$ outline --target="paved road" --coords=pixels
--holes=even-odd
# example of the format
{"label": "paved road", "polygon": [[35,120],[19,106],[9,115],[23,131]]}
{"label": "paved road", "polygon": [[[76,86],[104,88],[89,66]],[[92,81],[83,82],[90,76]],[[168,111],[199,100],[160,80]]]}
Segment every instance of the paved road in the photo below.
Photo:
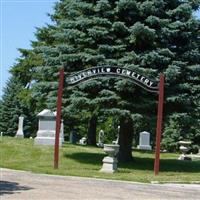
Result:
{"label": "paved road", "polygon": [[165,185],[153,184],[144,184],[128,182],[118,181],[113,181],[93,179],[87,178],[71,177],[57,176],[36,174],[28,172],[4,169],[0,169],[1,176],[0,193],[0,200],[125,200],[123,199],[132,200],[147,200],[151,199],[155,200],[162,199],[172,200],[179,199],[183,200],[187,199],[194,200],[200,199],[200,185],[175,185],[169,184]]}

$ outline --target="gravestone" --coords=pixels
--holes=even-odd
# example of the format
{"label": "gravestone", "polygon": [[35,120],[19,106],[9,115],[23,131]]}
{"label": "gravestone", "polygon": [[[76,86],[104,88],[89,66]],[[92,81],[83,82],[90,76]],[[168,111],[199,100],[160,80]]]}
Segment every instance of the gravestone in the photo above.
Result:
{"label": "gravestone", "polygon": [[[34,139],[34,143],[38,145],[54,145],[55,143],[56,118],[56,113],[51,111],[52,110],[45,109],[37,115],[39,119],[39,124],[36,138]],[[60,132],[59,144],[61,145],[63,140],[61,137],[61,133]]]}
{"label": "gravestone", "polygon": [[60,133],[60,137],[63,143],[64,141],[64,123],[62,118],[61,122]]}
{"label": "gravestone", "polygon": [[145,150],[152,150],[152,147],[150,145],[150,133],[145,131],[141,132],[140,131],[139,145],[137,147],[138,149]]}
{"label": "gravestone", "polygon": [[23,128],[23,123],[24,117],[20,116],[19,119],[18,125],[18,129],[15,137],[22,138],[24,137]]}
{"label": "gravestone", "polygon": [[75,144],[79,141],[79,137],[77,133],[77,130],[76,129],[72,129],[72,131],[70,133],[69,142],[73,144]]}
{"label": "gravestone", "polygon": [[102,130],[99,131],[99,136],[97,146],[102,147],[104,146],[104,131]]}
{"label": "gravestone", "polygon": [[178,160],[186,160],[191,161],[192,160],[191,156],[186,153],[189,151],[190,147],[188,146],[190,146],[192,142],[190,141],[179,141],[178,144],[179,142],[180,146],[179,148],[182,153],[179,157]]}
{"label": "gravestone", "polygon": [[79,144],[84,145],[86,145],[87,139],[86,137],[82,137],[79,141]]}
{"label": "gravestone", "polygon": [[112,140],[112,144],[118,144],[119,142],[119,138],[120,126],[118,126],[118,128],[117,132],[118,130],[117,135],[117,139],[113,141]]}

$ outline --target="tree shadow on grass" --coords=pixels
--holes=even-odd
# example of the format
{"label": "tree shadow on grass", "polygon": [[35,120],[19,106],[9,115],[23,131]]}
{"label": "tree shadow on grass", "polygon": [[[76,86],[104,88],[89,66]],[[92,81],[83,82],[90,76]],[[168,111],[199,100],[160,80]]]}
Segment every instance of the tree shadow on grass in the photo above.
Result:
{"label": "tree shadow on grass", "polygon": [[103,159],[105,156],[105,154],[101,153],[103,154],[99,153],[91,153],[82,152],[78,153],[74,153],[69,155],[67,153],[63,155],[67,158],[69,158],[77,161],[81,163],[83,163],[97,165],[101,164]]}
{"label": "tree shadow on grass", "polygon": [[[200,162],[198,161],[182,161],[174,159],[161,159],[160,162],[160,171],[163,172],[186,172],[195,173],[200,172]],[[144,170],[149,170],[153,171],[154,165],[154,158],[146,158],[134,157],[132,161],[126,163],[120,162],[118,164],[119,167],[123,169]],[[65,154],[65,158],[70,158],[79,162],[82,163],[97,165],[101,165],[102,161],[105,156],[105,154],[96,153],[92,153],[80,152],[81,153],[77,153],[69,154],[71,155]]]}
{"label": "tree shadow on grass", "polygon": [[2,196],[6,194],[13,194],[19,191],[26,190],[28,190],[33,189],[33,188],[25,186],[22,186],[18,184],[20,183],[12,182],[4,181],[0,181],[0,196]]}
{"label": "tree shadow on grass", "polygon": [[134,148],[132,148],[133,153],[137,152],[141,154],[148,154],[152,155],[153,151],[140,149]]}
{"label": "tree shadow on grass", "polygon": [[[182,161],[174,159],[161,159],[160,162],[160,171],[163,172],[186,172],[195,173],[200,172],[200,162],[193,161]],[[143,158],[135,157],[134,156],[133,161],[126,163],[119,163],[119,167],[124,168],[139,170],[153,170],[154,168],[154,158]]]}
{"label": "tree shadow on grass", "polygon": [[173,159],[168,159],[164,160],[161,160],[160,165],[161,170],[159,171],[164,171],[169,172],[167,171],[171,172],[169,171],[176,172],[186,172],[195,173],[200,172],[200,162],[192,161],[184,161]]}

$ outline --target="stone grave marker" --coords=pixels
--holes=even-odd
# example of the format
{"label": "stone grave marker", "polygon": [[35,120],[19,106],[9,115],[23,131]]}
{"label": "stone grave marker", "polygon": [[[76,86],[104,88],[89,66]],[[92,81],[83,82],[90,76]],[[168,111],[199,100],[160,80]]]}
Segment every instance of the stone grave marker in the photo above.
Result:
{"label": "stone grave marker", "polygon": [[23,123],[24,117],[20,116],[19,119],[18,125],[18,129],[15,137],[22,138],[24,138],[23,127]]}
{"label": "stone grave marker", "polygon": [[97,146],[102,147],[104,146],[104,132],[105,131],[101,130],[100,129],[99,134]]}
{"label": "stone grave marker", "polygon": [[62,140],[63,143],[64,141],[64,123],[62,118],[61,122],[60,133],[60,137]]}
{"label": "stone grave marker", "polygon": [[86,137],[82,137],[79,141],[79,144],[84,145],[86,145],[87,139]]}
{"label": "stone grave marker", "polygon": [[[56,113],[51,111],[52,110],[45,109],[37,115],[39,119],[39,124],[36,138],[34,139],[34,143],[38,145],[54,145],[55,143],[55,138],[56,120]],[[60,135],[59,144],[62,145],[62,141],[63,141],[62,137],[62,133],[60,133]],[[62,128],[61,126],[61,130],[62,132]]]}
{"label": "stone grave marker", "polygon": [[141,132],[140,131],[139,144],[137,147],[138,149],[145,150],[152,150],[152,147],[150,145],[150,133],[145,131]]}

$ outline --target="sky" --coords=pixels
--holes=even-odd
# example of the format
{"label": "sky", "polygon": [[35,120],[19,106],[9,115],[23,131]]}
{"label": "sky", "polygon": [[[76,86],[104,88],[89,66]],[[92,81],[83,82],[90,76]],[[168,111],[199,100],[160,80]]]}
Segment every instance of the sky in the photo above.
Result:
{"label": "sky", "polygon": [[[59,0],[0,0],[0,99],[3,93],[3,88],[4,88],[9,77],[9,70],[13,65],[16,61],[19,56],[18,48],[30,48],[31,41],[35,40],[34,34],[36,31],[36,27],[41,27],[48,23],[51,23],[50,19],[47,15],[47,13],[53,13],[53,5]],[[200,11],[195,14],[200,18]]]}
{"label": "sky", "polygon": [[19,56],[18,48],[31,48],[30,45],[32,40],[35,40],[35,36],[34,34],[36,31],[36,27],[40,27],[44,26],[48,23],[52,23],[50,19],[47,15],[47,13],[53,13],[53,6],[57,0],[0,0],[0,98],[2,98],[3,90],[10,75],[9,70],[13,65],[16,61]]}

